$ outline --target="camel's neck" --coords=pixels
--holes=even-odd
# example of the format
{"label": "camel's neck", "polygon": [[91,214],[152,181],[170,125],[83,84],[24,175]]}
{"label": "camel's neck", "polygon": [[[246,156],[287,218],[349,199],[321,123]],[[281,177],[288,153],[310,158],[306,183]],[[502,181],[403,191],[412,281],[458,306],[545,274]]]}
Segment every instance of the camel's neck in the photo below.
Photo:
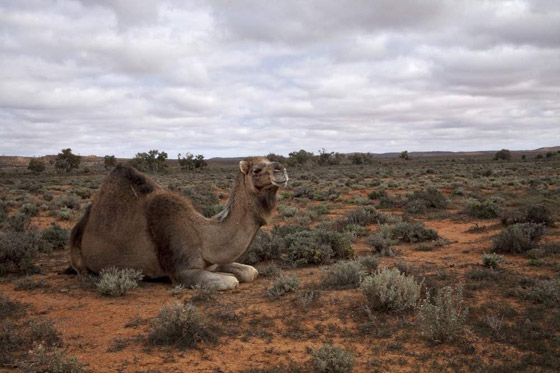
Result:
{"label": "camel's neck", "polygon": [[245,183],[244,175],[240,173],[236,179],[227,203],[223,211],[215,217],[211,219],[208,239],[202,239],[206,243],[203,249],[203,256],[205,260],[215,264],[229,264],[242,255],[253,240],[260,227],[266,223],[275,205],[276,199],[276,187],[256,195]]}

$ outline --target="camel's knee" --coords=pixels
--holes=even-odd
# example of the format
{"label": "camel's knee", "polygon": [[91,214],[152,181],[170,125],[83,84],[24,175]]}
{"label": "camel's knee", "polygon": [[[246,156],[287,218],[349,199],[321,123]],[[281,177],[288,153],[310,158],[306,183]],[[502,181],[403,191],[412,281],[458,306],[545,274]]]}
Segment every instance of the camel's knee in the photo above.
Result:
{"label": "camel's knee", "polygon": [[217,267],[217,271],[219,271],[233,274],[240,282],[245,283],[254,281],[258,277],[258,272],[255,268],[251,266],[238,263],[229,263],[231,264],[221,265]]}
{"label": "camel's knee", "polygon": [[226,290],[235,289],[239,284],[237,278],[229,274],[223,273],[215,273],[200,269],[192,269],[190,270],[184,270],[179,273],[177,277],[178,281],[186,287],[192,287],[213,288],[217,290]]}

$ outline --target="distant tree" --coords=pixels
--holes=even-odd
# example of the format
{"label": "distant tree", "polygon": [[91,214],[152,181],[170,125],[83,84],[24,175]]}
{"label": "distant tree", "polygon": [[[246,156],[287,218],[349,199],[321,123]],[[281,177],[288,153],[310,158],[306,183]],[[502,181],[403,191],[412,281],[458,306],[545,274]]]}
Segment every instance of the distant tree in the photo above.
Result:
{"label": "distant tree", "polygon": [[536,159],[542,159],[545,157],[541,154],[538,154],[536,157]]}
{"label": "distant tree", "polygon": [[39,174],[44,171],[46,167],[45,163],[41,160],[36,158],[32,158],[29,162],[28,167],[29,170],[36,174]]}
{"label": "distant tree", "polygon": [[288,156],[287,164],[290,166],[300,166],[304,165],[313,159],[313,154],[312,152],[308,152],[302,149],[297,152],[293,152],[289,153],[289,158]]}
{"label": "distant tree", "polygon": [[524,153],[521,157],[522,160],[526,160],[527,157]]}
{"label": "distant tree", "polygon": [[367,164],[371,164],[373,161],[373,156],[372,154],[368,152],[369,153],[355,153],[350,156],[350,161],[351,159],[352,164],[358,165]]}
{"label": "distant tree", "polygon": [[510,160],[511,158],[511,153],[510,151],[506,149],[503,149],[495,153],[494,158],[494,160]]}
{"label": "distant tree", "polygon": [[404,160],[410,160],[409,154],[407,150],[400,152],[399,158],[403,159]]}
{"label": "distant tree", "polygon": [[286,157],[272,153],[269,153],[266,157],[269,161],[274,162],[278,162],[284,164],[288,163],[285,161],[287,161]]}
{"label": "distant tree", "polygon": [[550,151],[546,153],[546,158],[551,158],[557,155],[555,154],[557,153]]}
{"label": "distant tree", "polygon": [[117,160],[115,156],[113,155],[105,155],[104,158],[104,168],[107,170],[111,169],[115,167],[117,163]]}
{"label": "distant tree", "polygon": [[178,161],[180,165],[182,170],[190,171],[195,170],[200,170],[208,166],[204,159],[204,155],[200,154],[195,156],[192,154],[187,152],[183,158],[179,152],[178,157]]}
{"label": "distant tree", "polygon": [[78,169],[81,161],[81,157],[73,154],[70,148],[61,150],[63,151],[57,155],[54,165],[57,170],[69,172],[73,169]]}
{"label": "distant tree", "polygon": [[167,167],[166,162],[168,155],[166,152],[160,152],[157,150],[151,150],[147,153],[145,152],[137,153],[135,157],[131,160],[131,165],[141,171],[162,171]]}
{"label": "distant tree", "polygon": [[319,154],[317,159],[317,163],[320,165],[325,165],[329,164],[329,161],[331,157],[334,157],[334,152],[328,152],[324,149],[326,148],[323,148],[319,150]]}

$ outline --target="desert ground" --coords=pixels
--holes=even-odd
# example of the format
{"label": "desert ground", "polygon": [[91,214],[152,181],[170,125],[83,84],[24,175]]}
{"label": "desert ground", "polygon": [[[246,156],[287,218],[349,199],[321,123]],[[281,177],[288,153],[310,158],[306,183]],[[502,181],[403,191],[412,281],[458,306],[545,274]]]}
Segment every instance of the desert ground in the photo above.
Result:
{"label": "desert ground", "polygon": [[[36,372],[348,372],[547,372],[560,371],[560,188],[560,154],[539,157],[514,155],[511,160],[501,161],[486,155],[374,159],[365,164],[318,165],[313,163],[288,168],[290,184],[279,192],[276,212],[241,259],[261,272],[254,283],[243,283],[234,291],[218,292],[208,289],[186,289],[166,281],[141,281],[121,296],[103,294],[98,276],[79,276],[69,272],[68,236],[71,229],[95,195],[106,173],[101,158],[68,173],[58,173],[50,168],[38,175],[5,162],[0,170],[0,371]],[[166,171],[149,174],[163,187],[192,199],[201,212],[209,217],[221,210],[238,169],[236,162],[210,163],[208,169],[188,173],[171,164]],[[183,339],[157,338],[158,328],[179,328],[161,309],[188,309],[196,314]]]}

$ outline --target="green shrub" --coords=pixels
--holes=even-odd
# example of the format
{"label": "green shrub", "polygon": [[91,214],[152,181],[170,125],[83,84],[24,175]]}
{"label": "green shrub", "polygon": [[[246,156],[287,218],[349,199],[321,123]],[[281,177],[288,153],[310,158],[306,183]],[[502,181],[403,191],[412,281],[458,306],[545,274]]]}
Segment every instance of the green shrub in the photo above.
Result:
{"label": "green shrub", "polygon": [[505,262],[505,258],[503,256],[493,253],[484,253],[481,257],[483,266],[495,269],[496,268],[498,267],[499,263]]}
{"label": "green shrub", "polygon": [[239,262],[252,265],[264,261],[281,258],[281,239],[277,235],[273,235],[263,230],[259,230],[253,241],[242,256],[240,257]]}
{"label": "green shrub", "polygon": [[423,223],[419,222],[403,222],[395,225],[391,227],[391,237],[394,239],[399,239],[406,242],[410,242],[412,243],[438,239],[438,235],[435,230],[424,227]]}
{"label": "green shrub", "polygon": [[560,279],[556,278],[556,279],[545,280],[541,280],[536,283],[528,289],[525,293],[525,298],[536,303],[541,303],[551,307],[556,307],[560,306]]}
{"label": "green shrub", "polygon": [[354,361],[352,354],[339,347],[325,344],[318,349],[312,349],[311,351],[313,368],[316,372],[325,373],[347,373],[353,371]]}
{"label": "green shrub", "polygon": [[450,285],[438,290],[433,298],[429,294],[420,304],[417,311],[417,319],[423,335],[428,339],[435,343],[454,341],[462,335],[463,329],[463,325],[466,321],[468,310],[464,305],[462,287],[453,289]]}
{"label": "green shrub", "polygon": [[29,222],[29,217],[21,212],[17,212],[11,216],[7,219],[8,226],[9,226],[11,230],[18,232],[24,232],[26,227]]}
{"label": "green shrub", "polygon": [[80,208],[80,203],[78,199],[74,196],[70,195],[62,197],[58,200],[57,201],[57,205],[62,208],[66,208],[75,210],[79,210]]}
{"label": "green shrub", "polygon": [[466,208],[466,213],[471,217],[481,219],[489,219],[496,218],[498,215],[499,206],[496,203],[489,200],[485,200],[483,201],[474,201],[468,204]]}
{"label": "green shrub", "polygon": [[373,310],[383,310],[399,312],[411,308],[415,306],[419,298],[422,284],[417,283],[413,276],[407,276],[401,273],[398,269],[394,268],[389,269],[385,268],[375,272],[375,274],[366,277],[363,281],[360,287],[361,292],[365,295],[368,307]]}
{"label": "green shrub", "polygon": [[31,338],[35,341],[39,341],[43,344],[50,347],[54,346],[58,346],[62,345],[62,342],[60,334],[54,327],[53,322],[49,320],[43,321],[37,321],[33,320],[28,323],[30,330]]}
{"label": "green shrub", "polygon": [[378,212],[374,206],[366,206],[350,211],[346,213],[346,218],[347,224],[352,224],[364,226],[384,222],[384,218],[382,213]]}
{"label": "green shrub", "polygon": [[335,263],[324,272],[321,279],[322,285],[326,287],[339,288],[355,288],[359,286],[361,279],[367,274],[359,261],[354,260],[352,261],[344,261]]}
{"label": "green shrub", "polygon": [[433,188],[429,188],[424,191],[416,191],[411,195],[407,196],[406,211],[410,213],[422,213],[429,209],[441,209],[447,207],[447,199],[440,190]]}
{"label": "green shrub", "polygon": [[299,285],[299,278],[295,275],[281,275],[274,283],[272,287],[267,290],[267,295],[272,299],[276,299],[287,294],[288,293],[296,291]]}
{"label": "green shrub", "polygon": [[18,274],[25,274],[36,273],[40,270],[32,263],[39,251],[45,250],[45,244],[33,230],[28,232],[0,232],[0,275],[12,272]]}
{"label": "green shrub", "polygon": [[297,207],[293,206],[281,206],[278,208],[279,214],[283,217],[293,217],[297,215],[299,211],[299,210]]}
{"label": "green shrub", "polygon": [[511,253],[521,253],[535,248],[538,242],[544,234],[544,226],[541,224],[529,223],[513,224],[509,226],[493,239],[492,250],[496,252]]}
{"label": "green shrub", "polygon": [[368,194],[368,198],[373,200],[378,199],[385,197],[388,197],[387,191],[383,189],[379,189],[373,191]]}
{"label": "green shrub", "polygon": [[0,226],[8,217],[8,209],[5,203],[1,201],[0,202]]}
{"label": "green shrub", "polygon": [[526,221],[531,223],[542,224],[548,226],[552,226],[554,223],[554,218],[551,209],[544,205],[537,205],[533,206],[530,206],[527,211]]}
{"label": "green shrub", "polygon": [[101,270],[99,274],[100,278],[96,285],[97,290],[104,296],[124,296],[128,291],[137,287],[139,282],[143,277],[143,276],[140,270],[136,270],[131,268],[119,269],[115,267],[109,267]]}
{"label": "green shrub", "polygon": [[0,294],[0,321],[9,318],[13,318],[23,314],[24,312],[24,304],[18,301],[12,301],[8,296]]}
{"label": "green shrub", "polygon": [[82,363],[75,357],[68,358],[65,351],[58,351],[57,348],[47,348],[44,344],[40,343],[35,345],[33,349],[28,352],[26,360],[20,363],[20,369],[22,372],[67,373],[81,373],[87,371],[84,369],[85,365]]}
{"label": "green shrub", "polygon": [[61,228],[58,224],[54,223],[51,227],[47,229],[42,232],[42,239],[52,246],[53,249],[64,249],[69,241],[69,234],[68,230]]}
{"label": "green shrub", "polygon": [[31,217],[37,216],[39,212],[39,208],[33,203],[25,203],[22,207],[21,212],[25,215]]}
{"label": "green shrub", "polygon": [[336,232],[324,230],[305,230],[286,235],[283,239],[284,255],[284,260],[295,265],[316,264],[323,264],[328,263],[333,259],[350,259],[354,254],[349,238],[344,234]]}
{"label": "green shrub", "polygon": [[383,228],[375,233],[366,237],[366,243],[374,249],[374,252],[379,254],[383,256],[395,256],[391,246],[398,242],[392,239],[391,238],[391,231],[385,228]]}
{"label": "green shrub", "polygon": [[196,307],[189,303],[172,302],[172,304],[162,307],[158,315],[151,325],[151,331],[148,337],[149,343],[156,345],[171,345],[180,348],[189,348],[197,346],[201,342],[212,342],[216,340],[215,334],[204,324],[201,316]]}

